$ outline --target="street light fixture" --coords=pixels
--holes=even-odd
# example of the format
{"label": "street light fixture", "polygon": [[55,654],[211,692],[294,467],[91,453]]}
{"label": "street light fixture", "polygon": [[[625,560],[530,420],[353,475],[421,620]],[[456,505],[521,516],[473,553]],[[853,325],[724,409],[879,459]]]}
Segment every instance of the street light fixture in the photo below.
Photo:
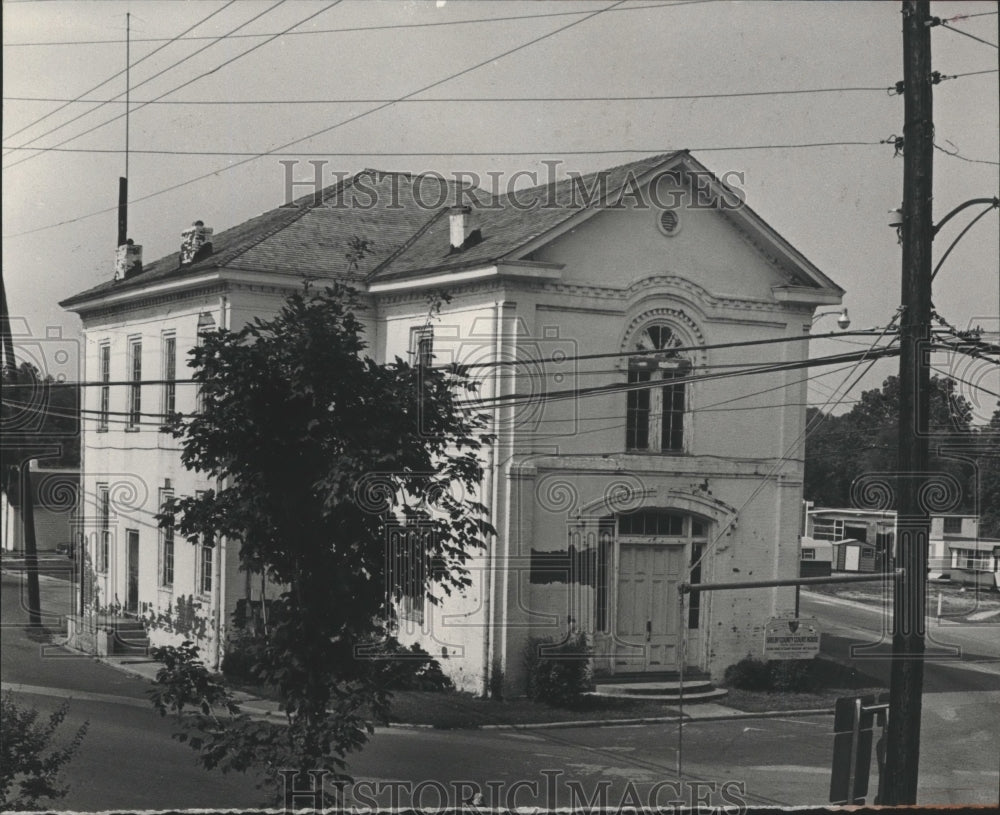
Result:
{"label": "street light fixture", "polygon": [[812,320],[812,324],[814,324],[821,318],[824,316],[838,314],[837,324],[841,330],[846,330],[851,324],[851,320],[848,313],[848,309],[845,307],[839,312],[834,310],[830,311],[821,312],[813,316]]}

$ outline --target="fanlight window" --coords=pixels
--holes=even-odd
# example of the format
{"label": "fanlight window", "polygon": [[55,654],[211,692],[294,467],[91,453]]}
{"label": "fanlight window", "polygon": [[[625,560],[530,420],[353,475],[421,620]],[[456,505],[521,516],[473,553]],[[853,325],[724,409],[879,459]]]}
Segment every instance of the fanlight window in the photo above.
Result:
{"label": "fanlight window", "polygon": [[683,345],[683,341],[666,325],[653,324],[644,328],[635,341],[633,350],[646,353],[630,355],[628,362],[628,384],[639,386],[627,392],[626,421],[626,446],[628,450],[645,451],[684,452],[684,417],[686,406],[686,388],[683,380],[690,372],[690,362],[671,350]]}

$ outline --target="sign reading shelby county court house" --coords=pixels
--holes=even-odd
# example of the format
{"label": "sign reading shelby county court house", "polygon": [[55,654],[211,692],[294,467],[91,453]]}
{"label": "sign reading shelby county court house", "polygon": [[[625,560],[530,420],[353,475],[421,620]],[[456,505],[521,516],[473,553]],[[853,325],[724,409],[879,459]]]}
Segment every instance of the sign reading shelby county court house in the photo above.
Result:
{"label": "sign reading shelby county court house", "polygon": [[817,619],[810,617],[805,618],[777,617],[767,621],[764,632],[764,660],[811,659],[819,653],[820,641],[820,632]]}

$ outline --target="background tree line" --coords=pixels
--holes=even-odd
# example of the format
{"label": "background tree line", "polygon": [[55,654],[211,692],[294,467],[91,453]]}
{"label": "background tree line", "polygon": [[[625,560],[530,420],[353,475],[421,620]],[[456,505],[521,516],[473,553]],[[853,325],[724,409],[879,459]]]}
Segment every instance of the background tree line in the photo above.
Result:
{"label": "background tree line", "polygon": [[[822,507],[852,507],[852,485],[859,476],[870,473],[893,473],[897,468],[899,400],[899,379],[893,375],[885,380],[881,388],[865,391],[851,410],[841,415],[824,414],[817,408],[808,408],[807,421],[814,429],[806,439],[805,498]],[[955,382],[949,378],[934,376],[930,382],[930,410],[928,421],[930,436],[930,471],[949,474],[961,487],[952,513],[980,514],[980,534],[986,537],[1000,537],[1000,402],[988,424],[975,425],[973,406],[959,393]],[[895,503],[885,508],[895,509]]]}

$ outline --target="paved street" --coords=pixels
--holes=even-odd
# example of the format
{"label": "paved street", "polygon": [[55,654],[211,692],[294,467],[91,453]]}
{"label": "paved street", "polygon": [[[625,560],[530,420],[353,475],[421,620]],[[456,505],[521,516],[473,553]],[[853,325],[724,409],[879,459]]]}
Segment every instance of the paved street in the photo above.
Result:
{"label": "paved street", "polygon": [[[743,799],[752,804],[823,804],[827,801],[832,743],[832,716],[766,718],[686,723],[679,746],[677,724],[524,730],[445,731],[396,728],[379,730],[367,748],[350,762],[358,783],[348,789],[356,802],[437,807],[481,788],[488,804],[570,806],[606,800],[609,806],[709,799],[719,804]],[[20,578],[4,575],[2,585],[3,623],[3,687],[21,687],[17,697],[48,712],[64,697],[73,697],[66,730],[88,718],[92,728],[67,773],[72,792],[59,806],[76,810],[261,806],[266,802],[244,777],[211,774],[195,767],[192,750],[170,739],[171,723],[158,717],[147,704],[145,682],[99,662],[31,641],[24,635]],[[990,803],[996,800],[998,755],[995,734],[1000,728],[1000,678],[995,664],[982,662],[958,667],[929,665],[925,705],[920,803]],[[827,625],[824,639],[834,648],[846,651],[878,617],[852,608],[822,605],[805,598],[803,611],[840,620]],[[42,583],[43,606],[55,610],[68,604],[67,585],[49,578]],[[683,783],[676,785],[677,747],[683,750]]]}
{"label": "paved street", "polygon": [[[19,701],[33,705],[46,714],[66,698],[71,699],[69,713],[57,734],[67,739],[83,721],[90,721],[89,733],[65,773],[71,788],[69,796],[55,803],[59,809],[76,810],[217,807],[260,807],[267,801],[242,778],[209,773],[195,766],[193,750],[171,739],[171,723],[153,711],[146,694],[147,683],[97,661],[28,639],[24,634],[26,593],[19,578],[3,575],[0,595],[2,602],[2,678],[4,688],[28,685],[35,692],[15,694]],[[66,608],[69,598],[69,583],[44,577],[41,582],[43,610]],[[43,623],[55,629],[55,616],[43,615]]]}
{"label": "paved street", "polygon": [[[921,730],[921,764],[918,803],[996,803],[1000,794],[1000,691],[1000,624],[960,625],[930,621],[927,637],[929,660],[926,665]],[[802,591],[801,614],[815,616],[821,621],[823,651],[842,660],[851,659],[858,669],[887,683],[890,667],[891,640],[882,609],[834,600],[825,596]]]}

